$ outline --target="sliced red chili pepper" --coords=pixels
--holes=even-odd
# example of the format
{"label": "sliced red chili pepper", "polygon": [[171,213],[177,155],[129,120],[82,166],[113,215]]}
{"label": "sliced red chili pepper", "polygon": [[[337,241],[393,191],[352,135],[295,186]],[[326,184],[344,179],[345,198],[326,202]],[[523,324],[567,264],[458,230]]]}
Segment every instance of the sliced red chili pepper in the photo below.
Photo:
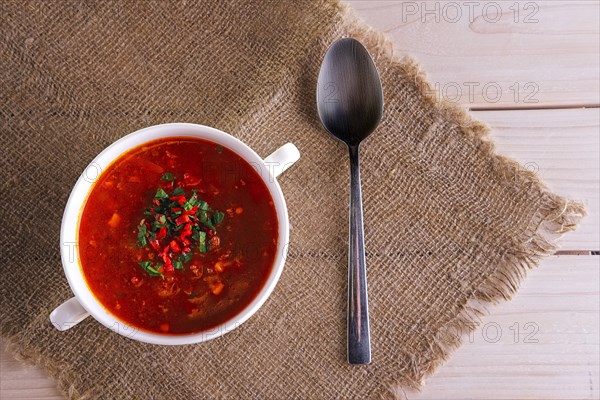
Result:
{"label": "sliced red chili pepper", "polygon": [[179,212],[183,211],[183,208],[175,207],[171,209],[173,210],[171,211],[175,212]]}
{"label": "sliced red chili pepper", "polygon": [[172,262],[171,258],[169,254],[164,254],[163,253],[162,258],[164,262],[164,266],[166,271],[172,271],[173,265],[172,267]]}
{"label": "sliced red chili pepper", "polygon": [[153,248],[157,251],[160,250],[160,245],[158,240],[151,240],[150,243]]}
{"label": "sliced red chili pepper", "polygon": [[193,208],[188,211],[185,211],[185,214],[189,215],[193,215],[197,212],[198,206],[194,206]]}
{"label": "sliced red chili pepper", "polygon": [[157,240],[163,239],[166,236],[167,232],[167,228],[165,227],[161,227],[163,228],[160,228],[156,236]]}
{"label": "sliced red chili pepper", "polygon": [[183,253],[187,253],[191,251],[191,248],[190,247],[186,247],[183,249]]}
{"label": "sliced red chili pepper", "polygon": [[175,222],[178,226],[190,221],[189,216],[186,214],[183,215],[175,219]]}
{"label": "sliced red chili pepper", "polygon": [[185,204],[186,200],[185,196],[181,195],[179,196],[174,196],[170,197],[170,200],[175,201],[182,205]]}
{"label": "sliced red chili pepper", "polygon": [[187,246],[186,247],[190,245],[192,243],[187,239],[183,239],[182,242],[183,246]]}
{"label": "sliced red chili pepper", "polygon": [[192,235],[192,224],[188,222],[184,227],[180,236],[181,239],[183,239]]}
{"label": "sliced red chili pepper", "polygon": [[170,247],[172,251],[176,253],[181,251],[181,249],[178,244],[175,240],[172,240],[170,243]]}
{"label": "sliced red chili pepper", "polygon": [[153,204],[156,204],[154,205],[159,206],[160,204],[158,200],[157,199],[153,199]]}

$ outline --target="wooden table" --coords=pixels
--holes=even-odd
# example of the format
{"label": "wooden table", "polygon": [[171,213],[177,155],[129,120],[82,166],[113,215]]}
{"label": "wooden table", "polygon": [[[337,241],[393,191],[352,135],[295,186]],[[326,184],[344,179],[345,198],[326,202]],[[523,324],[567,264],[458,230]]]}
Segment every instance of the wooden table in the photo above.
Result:
{"label": "wooden table", "polygon": [[[600,82],[599,73],[600,3],[596,0],[568,1],[492,1],[456,2],[379,0],[351,1],[350,5],[367,23],[387,33],[398,55],[410,55],[420,62],[441,96],[471,109],[476,117],[492,126],[498,152],[519,160],[524,167],[537,170],[553,191],[582,201],[587,205],[589,214],[578,230],[561,240],[562,253],[543,261],[539,269],[533,270],[513,301],[494,307],[478,329],[426,385],[422,393],[406,393],[410,399],[598,399],[600,391],[599,366],[599,249],[599,178]],[[0,399],[62,399],[53,382],[41,368],[26,366],[2,350],[0,365]]]}

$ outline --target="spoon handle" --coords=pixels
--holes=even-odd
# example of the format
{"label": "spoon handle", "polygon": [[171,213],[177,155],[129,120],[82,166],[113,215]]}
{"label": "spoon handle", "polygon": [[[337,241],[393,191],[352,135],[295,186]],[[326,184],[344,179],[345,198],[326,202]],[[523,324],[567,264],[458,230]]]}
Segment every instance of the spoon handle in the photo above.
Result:
{"label": "spoon handle", "polygon": [[369,323],[365,252],[364,247],[364,234],[359,160],[359,145],[349,145],[351,178],[350,205],[349,242],[348,265],[348,298],[347,321],[347,359],[349,364],[369,364],[371,360],[370,335]]}

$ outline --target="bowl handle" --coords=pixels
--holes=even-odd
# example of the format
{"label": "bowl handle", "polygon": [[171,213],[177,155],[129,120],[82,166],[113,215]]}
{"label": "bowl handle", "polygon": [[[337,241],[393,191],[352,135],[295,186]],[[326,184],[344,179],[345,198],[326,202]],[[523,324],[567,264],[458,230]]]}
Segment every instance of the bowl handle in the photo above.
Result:
{"label": "bowl handle", "polygon": [[278,149],[270,155],[264,159],[264,163],[267,167],[271,173],[271,176],[275,178],[285,171],[297,161],[298,161],[300,157],[300,153],[296,146],[291,143],[287,143]]}
{"label": "bowl handle", "polygon": [[81,305],[77,299],[73,297],[60,305],[51,312],[50,317],[51,322],[57,330],[62,331],[68,330],[89,316],[89,314]]}

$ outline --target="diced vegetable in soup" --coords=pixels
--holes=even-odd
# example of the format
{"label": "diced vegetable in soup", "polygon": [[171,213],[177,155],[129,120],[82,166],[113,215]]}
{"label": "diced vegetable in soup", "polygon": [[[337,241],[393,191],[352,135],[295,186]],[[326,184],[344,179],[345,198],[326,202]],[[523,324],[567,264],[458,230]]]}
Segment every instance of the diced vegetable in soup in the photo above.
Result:
{"label": "diced vegetable in soup", "polygon": [[103,172],[91,190],[82,212],[79,228],[79,255],[85,278],[91,290],[103,306],[118,318],[137,328],[161,334],[182,334],[204,331],[227,321],[243,310],[256,296],[264,285],[272,269],[277,249],[278,225],[273,201],[268,189],[254,168],[233,151],[211,142],[194,138],[181,137],[156,140],[125,153]]}

